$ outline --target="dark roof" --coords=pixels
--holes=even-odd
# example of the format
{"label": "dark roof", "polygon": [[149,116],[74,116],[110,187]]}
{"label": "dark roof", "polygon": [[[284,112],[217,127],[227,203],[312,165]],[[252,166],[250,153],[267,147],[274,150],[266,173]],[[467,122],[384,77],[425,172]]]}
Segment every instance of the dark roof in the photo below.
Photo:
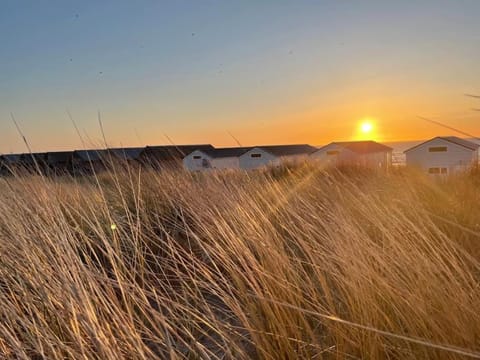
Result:
{"label": "dark roof", "polygon": [[209,156],[213,158],[239,157],[240,156],[251,149],[253,148],[251,147],[229,147],[225,148],[217,148],[206,150],[200,150]]}
{"label": "dark roof", "polygon": [[47,153],[24,153],[20,155],[20,162],[24,163],[25,164],[29,164],[44,162],[47,160]]}
{"label": "dark roof", "polygon": [[0,155],[0,162],[7,164],[12,164],[19,163],[21,159],[21,155],[19,154],[3,154],[5,155]]}
{"label": "dark roof", "polygon": [[191,153],[196,150],[206,151],[208,150],[212,150],[215,148],[211,145],[207,144],[201,144],[199,145],[178,145],[155,146],[147,146],[144,151],[142,155],[148,158],[153,158],[156,160],[181,160],[187,155]]}
{"label": "dark roof", "polygon": [[99,161],[103,160],[105,155],[107,154],[107,150],[75,150],[73,153],[73,157],[78,158],[83,161],[89,161],[87,162],[94,161]]}
{"label": "dark roof", "polygon": [[441,139],[445,141],[450,142],[455,144],[466,148],[470,150],[475,151],[480,147],[480,145],[471,141],[463,139],[453,136],[438,136],[436,137],[421,143],[415,146],[404,151],[405,153],[423,145],[427,143],[436,139]]}
{"label": "dark roof", "polygon": [[108,149],[109,151],[119,158],[123,160],[137,160],[145,149],[145,147],[131,147],[129,148],[112,148]]}
{"label": "dark roof", "polygon": [[307,144],[294,144],[292,145],[277,145],[257,146],[254,148],[259,148],[264,150],[275,156],[283,156],[296,155],[309,154],[317,150],[317,148]]}
{"label": "dark roof", "polygon": [[56,152],[48,152],[46,156],[47,157],[47,161],[49,164],[53,164],[64,163],[71,161],[73,156],[73,151],[58,151]]}
{"label": "dark roof", "polygon": [[392,148],[374,141],[352,141],[348,142],[334,142],[328,145],[334,144],[349,150],[355,153],[360,154],[365,154],[383,152],[393,151]]}
{"label": "dark roof", "polygon": [[480,146],[480,145],[471,141],[463,139],[453,136],[450,136],[446,137],[440,137],[445,140],[456,144],[470,149],[473,150],[477,150]]}

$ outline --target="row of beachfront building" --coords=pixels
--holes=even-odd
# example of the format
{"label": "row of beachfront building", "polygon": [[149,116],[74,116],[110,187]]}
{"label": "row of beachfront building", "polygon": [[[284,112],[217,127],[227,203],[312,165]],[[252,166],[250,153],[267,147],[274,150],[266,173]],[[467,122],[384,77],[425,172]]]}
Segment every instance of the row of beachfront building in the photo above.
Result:
{"label": "row of beachfront building", "polygon": [[[211,145],[181,145],[153,146],[130,148],[111,148],[99,150],[82,150],[58,152],[35,153],[0,155],[0,173],[9,174],[25,170],[56,174],[66,173],[83,174],[106,170],[113,164],[124,164],[150,167],[155,169],[178,168],[182,167],[190,171],[203,171],[229,169],[253,169],[269,166],[275,166],[288,162],[296,162],[311,159],[324,166],[334,166],[351,165],[383,170],[392,167],[392,148],[374,141],[354,141],[352,142],[334,142],[319,148],[305,144],[241,147],[216,148]],[[466,170],[479,164],[479,144],[453,136],[436,137],[406,150],[406,165],[419,168],[431,175],[446,175]]]}
{"label": "row of beachfront building", "polygon": [[[204,150],[198,149],[186,156],[183,160],[184,167],[189,170],[194,171],[213,169],[227,169],[231,168],[244,169],[252,169],[268,165],[278,165],[283,162],[302,160],[308,158],[323,166],[346,166],[350,165],[382,170],[392,168],[392,148],[374,141],[354,141],[352,142],[333,142],[325,146],[318,148],[306,145],[266,146],[229,148]],[[407,166],[416,167],[429,174],[436,175],[445,175],[463,171],[477,165],[479,161],[479,144],[453,136],[439,136],[417,145],[405,151]]]}

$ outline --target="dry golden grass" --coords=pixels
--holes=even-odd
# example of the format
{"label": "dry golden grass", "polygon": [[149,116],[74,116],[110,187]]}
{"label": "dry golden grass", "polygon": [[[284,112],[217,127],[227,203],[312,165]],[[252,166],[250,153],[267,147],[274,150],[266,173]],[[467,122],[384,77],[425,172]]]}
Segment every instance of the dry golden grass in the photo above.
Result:
{"label": "dry golden grass", "polygon": [[452,359],[480,357],[480,175],[471,174],[437,183],[416,174],[400,171],[385,175],[353,170],[323,172],[308,164],[291,171],[287,168],[247,173],[236,172],[217,174],[155,173],[131,171],[82,179],[46,179],[35,176],[0,179],[0,356],[6,359],[251,359]]}

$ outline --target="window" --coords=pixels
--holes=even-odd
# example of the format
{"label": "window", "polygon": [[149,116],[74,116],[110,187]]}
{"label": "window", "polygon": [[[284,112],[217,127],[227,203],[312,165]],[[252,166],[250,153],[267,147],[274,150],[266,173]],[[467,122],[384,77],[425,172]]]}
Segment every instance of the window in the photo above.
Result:
{"label": "window", "polygon": [[441,168],[437,167],[431,167],[433,168],[429,168],[428,171],[429,174],[446,174],[448,173],[448,169],[444,167]]}
{"label": "window", "polygon": [[201,159],[201,156],[199,155],[195,155],[194,154],[193,159]]}
{"label": "window", "polygon": [[260,158],[261,156],[261,154],[257,153],[253,153],[255,154],[251,154],[251,158]]}
{"label": "window", "polygon": [[327,151],[326,155],[327,154],[329,156],[337,155],[341,152],[337,150],[330,150],[332,151]]}
{"label": "window", "polygon": [[429,148],[429,152],[445,152],[447,151],[447,147],[445,146],[440,146],[436,147],[431,147]]}

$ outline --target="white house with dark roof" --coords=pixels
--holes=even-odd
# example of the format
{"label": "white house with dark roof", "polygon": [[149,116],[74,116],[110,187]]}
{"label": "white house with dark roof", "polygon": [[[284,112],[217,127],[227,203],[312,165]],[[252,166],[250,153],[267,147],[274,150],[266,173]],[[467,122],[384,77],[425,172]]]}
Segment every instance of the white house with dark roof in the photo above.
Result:
{"label": "white house with dark roof", "polygon": [[184,168],[190,171],[199,171],[217,169],[237,169],[240,167],[239,162],[239,157],[252,148],[248,147],[230,147],[228,148],[200,149],[196,150],[186,156],[183,160]]}
{"label": "white house with dark roof", "polygon": [[392,161],[392,153],[393,149],[385,145],[372,141],[354,141],[350,142],[334,142],[322,147],[311,154],[311,158],[320,162],[326,166],[330,166],[349,165],[358,166],[376,169],[387,169],[391,167]]}
{"label": "white house with dark roof", "polygon": [[284,162],[293,162],[300,161],[307,158],[313,152],[317,150],[317,148],[306,144],[297,144],[293,145],[281,145],[263,146],[253,147],[239,157],[239,164],[241,169],[252,169],[267,166],[277,166]]}
{"label": "white house with dark roof", "polygon": [[142,152],[140,156],[139,161],[143,164],[158,170],[163,169],[175,169],[182,166],[183,159],[189,154],[196,150],[209,151],[215,148],[209,144],[199,144],[197,145],[171,145],[147,146]]}
{"label": "white house with dark roof", "polygon": [[405,151],[406,157],[406,162],[407,166],[419,168],[432,175],[444,175],[456,173],[464,171],[478,164],[479,156],[479,149],[480,145],[471,141],[452,136],[446,137],[436,137],[413,147]]}

